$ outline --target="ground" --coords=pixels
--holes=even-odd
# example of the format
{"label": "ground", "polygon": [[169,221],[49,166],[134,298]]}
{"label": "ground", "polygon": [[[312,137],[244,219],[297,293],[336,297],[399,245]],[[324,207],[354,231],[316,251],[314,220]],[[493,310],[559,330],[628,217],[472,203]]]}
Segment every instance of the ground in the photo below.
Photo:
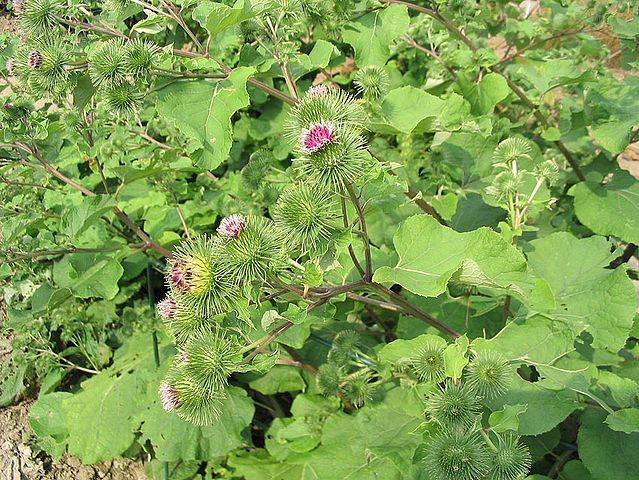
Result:
{"label": "ground", "polygon": [[38,454],[32,450],[28,444],[28,439],[30,435],[27,419],[32,401],[23,401],[17,405],[0,410],[0,480],[140,480],[147,480],[142,462],[125,459],[120,459],[96,465],[83,465],[76,459],[66,455],[54,464],[49,456],[42,454]]}

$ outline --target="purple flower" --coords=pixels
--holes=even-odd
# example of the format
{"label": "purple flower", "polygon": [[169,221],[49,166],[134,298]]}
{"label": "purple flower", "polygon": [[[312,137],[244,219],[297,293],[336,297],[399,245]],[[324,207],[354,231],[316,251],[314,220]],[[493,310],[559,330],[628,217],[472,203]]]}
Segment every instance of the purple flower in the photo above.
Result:
{"label": "purple flower", "polygon": [[333,124],[326,122],[312,123],[309,129],[303,129],[300,138],[300,146],[303,152],[308,153],[314,153],[322,149],[327,145],[334,142],[334,128]]}
{"label": "purple flower", "polygon": [[221,235],[228,238],[235,238],[241,233],[244,228],[246,224],[246,219],[242,215],[236,214],[232,214],[221,221],[216,231]]}
{"label": "purple flower", "polygon": [[174,318],[177,311],[177,305],[175,301],[170,298],[166,298],[157,304],[157,310],[161,318],[165,320],[170,320]]}
{"label": "purple flower", "polygon": [[178,290],[185,292],[189,291],[188,280],[188,271],[187,264],[184,260],[180,259],[176,259],[171,262],[168,278],[170,284]]}
{"label": "purple flower", "polygon": [[9,75],[12,75],[14,73],[15,65],[15,61],[13,58],[9,58],[6,62],[5,66],[7,71]]}
{"label": "purple flower", "polygon": [[326,85],[320,84],[318,85],[314,85],[310,87],[306,94],[307,97],[320,97],[326,95],[328,92],[328,88]]}
{"label": "purple flower", "polygon": [[29,68],[33,69],[37,69],[41,65],[42,59],[41,53],[33,49],[28,55],[27,61]]}
{"label": "purple flower", "polygon": [[170,412],[176,408],[178,404],[177,396],[177,392],[174,387],[166,383],[162,383],[159,387],[159,393],[162,404],[165,411]]}

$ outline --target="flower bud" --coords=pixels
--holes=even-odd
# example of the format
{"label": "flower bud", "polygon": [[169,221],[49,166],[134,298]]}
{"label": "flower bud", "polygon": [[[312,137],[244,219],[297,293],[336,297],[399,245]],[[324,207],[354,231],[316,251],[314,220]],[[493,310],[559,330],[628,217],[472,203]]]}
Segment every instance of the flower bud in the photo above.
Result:
{"label": "flower bud", "polygon": [[508,366],[499,353],[491,351],[485,351],[477,354],[473,360],[469,365],[467,371],[467,385],[479,395],[485,398],[491,399],[499,397],[507,391],[513,376],[513,372]]}
{"label": "flower bud", "polygon": [[445,377],[445,368],[444,355],[445,345],[438,345],[434,342],[430,342],[418,350],[415,355],[410,358],[410,364],[414,372],[421,381],[428,382],[441,382]]}
{"label": "flower bud", "polygon": [[428,478],[440,480],[482,480],[488,472],[488,453],[485,447],[476,434],[464,434],[457,432],[445,432],[434,438],[427,447],[427,453],[425,460]]}
{"label": "flower bud", "polygon": [[188,258],[177,258],[172,261],[168,275],[168,280],[171,286],[181,293],[196,296],[200,296],[206,294],[209,289],[214,278],[211,266],[204,258],[194,257]]}
{"label": "flower bud", "polygon": [[301,248],[305,251],[314,248],[322,241],[328,240],[337,226],[337,219],[340,215],[339,208],[334,194],[324,187],[306,184],[288,186],[282,193],[271,212],[274,221],[286,234],[294,248]]}
{"label": "flower bud", "polygon": [[354,406],[359,408],[372,399],[376,388],[375,384],[371,382],[372,378],[372,372],[367,369],[363,369],[349,375],[343,382],[342,390],[344,395]]}
{"label": "flower bud", "polygon": [[519,442],[519,437],[512,434],[507,434],[499,437],[497,444],[497,451],[492,454],[492,463],[489,477],[494,480],[518,480],[524,478],[529,472],[531,465],[531,458],[530,453],[527,447]]}
{"label": "flower bud", "polygon": [[444,428],[459,431],[466,431],[474,425],[481,410],[479,399],[475,393],[466,387],[448,381],[443,388],[429,396],[426,409],[427,413],[438,423]]}
{"label": "flower bud", "polygon": [[375,100],[380,98],[388,92],[389,82],[388,74],[382,66],[370,65],[362,68],[356,73],[354,82],[358,90],[362,92],[365,98]]}
{"label": "flower bud", "polygon": [[235,370],[242,359],[240,348],[236,338],[225,334],[223,330],[216,329],[215,331],[203,331],[191,337],[184,347],[184,352],[188,360],[183,369],[184,375],[194,381],[203,392],[211,393],[222,390],[228,383],[228,378]]}

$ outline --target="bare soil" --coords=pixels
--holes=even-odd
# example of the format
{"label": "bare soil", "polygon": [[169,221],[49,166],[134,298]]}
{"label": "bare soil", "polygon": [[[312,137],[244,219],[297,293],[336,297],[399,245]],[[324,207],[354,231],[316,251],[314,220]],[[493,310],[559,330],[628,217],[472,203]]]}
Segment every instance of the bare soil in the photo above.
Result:
{"label": "bare soil", "polygon": [[119,459],[96,465],[82,465],[79,460],[67,455],[63,456],[58,462],[54,463],[49,456],[41,452],[35,452],[29,445],[30,433],[28,425],[28,415],[32,401],[25,401],[17,405],[0,410],[0,480],[147,480],[142,462],[126,459]]}

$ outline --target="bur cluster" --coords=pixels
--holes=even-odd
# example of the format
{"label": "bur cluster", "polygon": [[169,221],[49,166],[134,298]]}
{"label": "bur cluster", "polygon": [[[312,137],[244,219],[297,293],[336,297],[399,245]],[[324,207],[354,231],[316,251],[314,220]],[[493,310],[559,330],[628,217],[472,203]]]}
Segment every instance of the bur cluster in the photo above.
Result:
{"label": "bur cluster", "polygon": [[[220,220],[214,234],[198,236],[180,243],[175,249],[166,271],[167,297],[158,303],[157,310],[175,341],[178,352],[159,390],[160,398],[165,409],[195,424],[209,424],[215,421],[225,398],[225,390],[234,373],[258,369],[248,335],[253,326],[249,318],[248,305],[259,303],[260,295],[278,284],[279,275],[300,276],[290,265],[300,265],[299,261],[319,259],[346,228],[340,222],[340,194],[369,171],[372,160],[367,152],[363,132],[367,117],[358,100],[339,89],[320,85],[311,89],[292,110],[286,131],[294,147],[294,177],[270,209],[269,217],[236,212]],[[351,406],[359,407],[371,399],[376,385],[375,375],[368,367],[353,363],[352,352],[356,350],[357,338],[353,333],[344,332],[335,338],[335,346],[319,375],[320,389],[327,394],[341,395]],[[132,67],[127,65],[121,42],[112,41],[94,52],[90,70],[94,82],[104,86],[121,84]],[[241,181],[249,189],[259,188],[271,169],[272,155],[261,149],[253,154],[241,173]]]}

